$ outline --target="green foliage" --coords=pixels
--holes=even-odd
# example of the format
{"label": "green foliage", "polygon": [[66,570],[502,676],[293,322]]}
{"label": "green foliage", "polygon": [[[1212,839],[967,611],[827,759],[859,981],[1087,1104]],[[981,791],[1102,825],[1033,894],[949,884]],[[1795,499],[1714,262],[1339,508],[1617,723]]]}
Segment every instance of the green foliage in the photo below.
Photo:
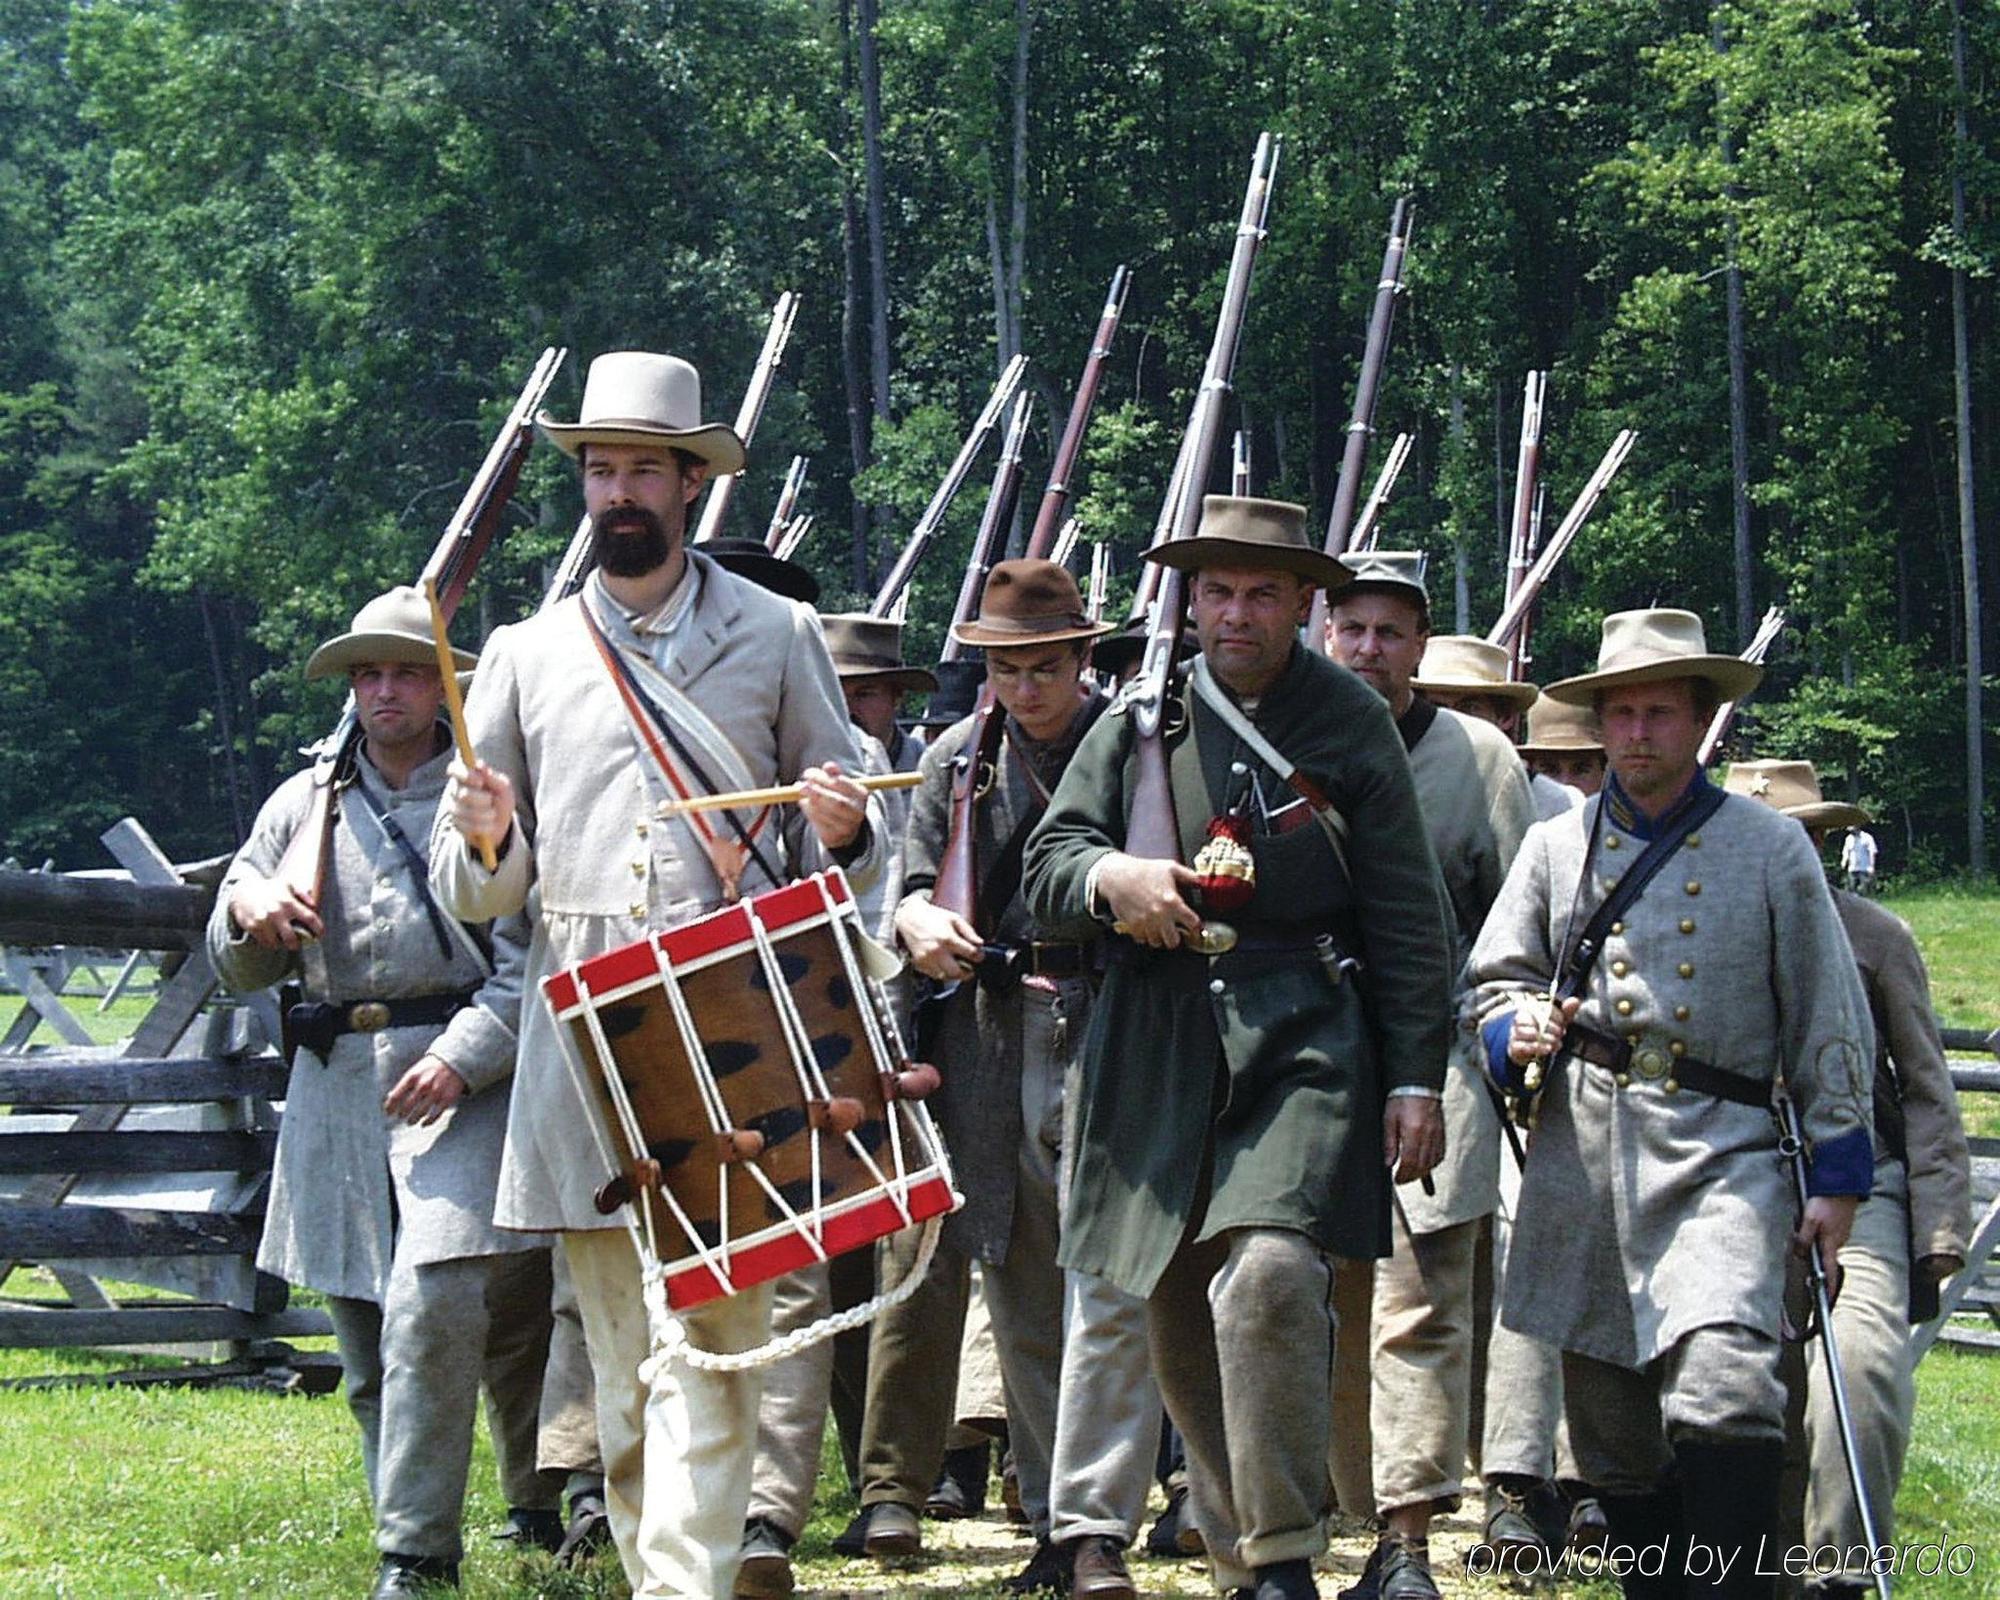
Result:
{"label": "green foliage", "polygon": [[[627,346],[679,349],[704,369],[711,413],[730,414],[778,291],[805,302],[733,516],[760,529],[789,456],[814,456],[807,552],[835,605],[866,599],[844,531],[855,495],[878,508],[876,573],[922,508],[992,380],[997,331],[987,235],[1011,206],[1015,7],[887,0],[880,17],[892,415],[859,468],[847,459],[842,203],[861,171],[849,13],[800,0],[338,0],[245,7],[218,0],[0,0],[0,850],[95,864],[95,830],[130,809],[185,854],[223,848],[331,709],[297,680],[301,657],[372,592],[415,573],[540,347],[573,348],[550,405],[572,413],[590,355]],[[1586,666],[1603,610],[1666,601],[1692,606],[1734,647],[1724,266],[1741,267],[1746,328],[1755,609],[1783,598],[1795,627],[1760,707],[1766,753],[1812,755],[1900,813],[1912,839],[1960,849],[1964,756],[1949,691],[1961,663],[1945,265],[1972,272],[1980,480],[2000,471],[1991,279],[2000,173],[1990,149],[2000,13],[1968,6],[1970,145],[1955,149],[1945,7],[1832,0],[1329,1],[1031,0],[1022,321],[1037,406],[1020,521],[1026,525],[1112,268],[1129,263],[1136,279],[1076,485],[1085,539],[1110,542],[1123,603],[1206,352],[1252,140],[1266,126],[1285,140],[1236,383],[1259,491],[1329,506],[1391,197],[1416,195],[1415,241],[1375,426],[1417,439],[1383,537],[1458,562],[1476,628],[1497,613],[1522,371],[1553,368],[1544,472],[1553,522],[1621,426],[1641,442],[1546,598],[1535,638],[1540,675]],[[533,604],[581,509],[568,464],[537,452],[460,631],[505,621]],[[936,645],[987,483],[981,462],[911,588],[911,649]],[[1965,236],[1949,228],[1952,175],[1969,189]]]}

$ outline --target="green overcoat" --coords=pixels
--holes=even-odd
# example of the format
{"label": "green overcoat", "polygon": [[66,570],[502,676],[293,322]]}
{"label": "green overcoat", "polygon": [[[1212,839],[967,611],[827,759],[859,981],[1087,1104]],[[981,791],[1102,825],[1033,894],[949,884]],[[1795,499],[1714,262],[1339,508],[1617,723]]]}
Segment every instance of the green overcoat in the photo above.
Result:
{"label": "green overcoat", "polygon": [[[1345,669],[1296,646],[1283,676],[1249,713],[1259,732],[1322,787],[1349,827],[1346,872],[1321,827],[1260,828],[1251,842],[1258,885],[1250,906],[1228,918],[1243,937],[1237,952],[1213,958],[1110,938],[1109,970],[1083,1046],[1084,1093],[1061,1253],[1064,1265],[1102,1276],[1131,1294],[1148,1295],[1192,1223],[1202,1238],[1249,1225],[1299,1229],[1333,1254],[1373,1258],[1389,1251],[1388,1191],[1381,1136],[1384,1096],[1391,1087],[1441,1088],[1450,1026],[1451,946],[1439,876],[1399,736],[1381,697]],[[1086,903],[1086,877],[1096,860],[1124,845],[1136,734],[1122,705],[1103,717],[1081,744],[1027,850],[1024,887],[1034,918],[1058,939],[1102,923]],[[1208,706],[1185,694],[1168,740],[1183,860],[1191,862],[1210,818],[1242,785],[1231,764],[1250,767],[1275,810],[1289,796]],[[1336,978],[1312,942],[1321,933],[1364,964],[1360,977]]]}

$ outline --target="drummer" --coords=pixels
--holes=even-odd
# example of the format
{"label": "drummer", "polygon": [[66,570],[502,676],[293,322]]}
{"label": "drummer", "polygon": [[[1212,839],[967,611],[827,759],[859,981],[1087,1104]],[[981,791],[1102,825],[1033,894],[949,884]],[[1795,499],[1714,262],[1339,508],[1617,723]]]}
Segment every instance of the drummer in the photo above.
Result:
{"label": "drummer", "polygon": [[[861,760],[820,631],[807,608],[767,593],[683,544],[687,510],[711,474],[740,471],[744,448],[729,426],[702,421],[698,371],[674,356],[630,351],[601,355],[590,367],[577,423],[537,417],[544,435],[579,463],[598,567],[579,594],[491,637],[467,712],[478,764],[456,773],[432,852],[432,885],[454,913],[484,918],[526,907],[531,920],[528,982],[782,882],[787,872],[831,860],[863,888],[879,873],[884,851],[878,811],[853,776]],[[607,1176],[598,1112],[580,1099],[547,1008],[524,1006],[517,1076],[495,1211],[503,1227],[560,1230],[595,1370],[611,1532],[636,1596],[730,1594],[748,1502],[759,1383],[755,1373],[711,1373],[669,1360],[643,1380],[638,1369],[652,1351],[638,1253],[625,1215],[600,1216],[592,1195]],[[771,1293],[765,1285],[684,1313],[689,1340],[709,1350],[749,1349],[768,1337]],[[790,779],[804,788],[796,810],[659,816],[673,784],[697,791],[756,787]],[[489,871],[474,844],[492,841],[498,865]]]}

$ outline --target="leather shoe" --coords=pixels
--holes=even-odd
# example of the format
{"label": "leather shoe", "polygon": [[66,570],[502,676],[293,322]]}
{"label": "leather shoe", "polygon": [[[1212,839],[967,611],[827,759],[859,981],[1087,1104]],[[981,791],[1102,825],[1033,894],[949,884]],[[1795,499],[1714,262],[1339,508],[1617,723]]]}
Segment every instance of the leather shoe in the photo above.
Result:
{"label": "leather shoe", "polygon": [[552,1554],[559,1549],[565,1536],[565,1525],[559,1512],[552,1509],[515,1507],[509,1509],[506,1523],[493,1536],[496,1542],[514,1545],[521,1550],[539,1550]]}
{"label": "leather shoe", "polygon": [[1071,1541],[1069,1593],[1075,1597],[1088,1597],[1092,1600],[1135,1600],[1136,1590],[1126,1565],[1120,1541],[1107,1536],[1087,1535]]}
{"label": "leather shoe", "polygon": [[456,1590],[459,1583],[459,1567],[456,1561],[440,1558],[385,1554],[382,1558],[370,1600],[397,1600],[401,1597],[434,1595],[441,1590]]}
{"label": "leather shoe", "polygon": [[794,1578],[789,1555],[794,1541],[779,1525],[763,1517],[753,1517],[747,1522],[740,1552],[739,1566],[732,1593],[735,1600],[786,1600],[794,1593]]}
{"label": "leather shoe", "polygon": [[866,1508],[869,1518],[862,1549],[867,1556],[879,1559],[915,1555],[922,1550],[922,1530],[918,1513],[913,1507],[897,1502],[882,1501]]}
{"label": "leather shoe", "polygon": [[1255,1600],[1318,1600],[1318,1592],[1310,1560],[1296,1559],[1256,1567],[1254,1594]]}
{"label": "leather shoe", "polygon": [[1428,1541],[1391,1533],[1381,1543],[1382,1556],[1379,1587],[1380,1600],[1442,1600],[1429,1566]]}
{"label": "leather shoe", "polygon": [[1143,1546],[1146,1555],[1170,1559],[1185,1556],[1198,1556],[1206,1552],[1202,1535],[1191,1519],[1188,1488],[1181,1486],[1170,1491],[1167,1505],[1148,1533]]}
{"label": "leather shoe", "polygon": [[579,1493],[571,1497],[569,1521],[562,1538],[554,1553],[555,1565],[567,1569],[576,1567],[612,1542],[607,1508],[601,1494]]}
{"label": "leather shoe", "polygon": [[1029,1562],[1020,1572],[1002,1582],[1001,1587],[1005,1593],[1017,1595],[1048,1593],[1060,1595],[1066,1591],[1070,1578],[1070,1553],[1067,1548],[1044,1539],[1039,1541]]}
{"label": "leather shoe", "polygon": [[1355,1583],[1339,1591],[1339,1600],[1379,1600],[1382,1565],[1384,1556],[1384,1545],[1379,1541],[1371,1550]]}
{"label": "leather shoe", "polygon": [[1526,1579],[1549,1575],[1551,1552],[1530,1506],[1530,1495],[1537,1486],[1533,1479],[1508,1475],[1495,1477],[1487,1486],[1483,1540],[1467,1553],[1468,1570],[1476,1574]]}
{"label": "leather shoe", "polygon": [[926,1516],[938,1520],[953,1520],[981,1515],[985,1507],[991,1448],[983,1439],[979,1444],[951,1451],[945,1455],[938,1480],[923,1509]]}

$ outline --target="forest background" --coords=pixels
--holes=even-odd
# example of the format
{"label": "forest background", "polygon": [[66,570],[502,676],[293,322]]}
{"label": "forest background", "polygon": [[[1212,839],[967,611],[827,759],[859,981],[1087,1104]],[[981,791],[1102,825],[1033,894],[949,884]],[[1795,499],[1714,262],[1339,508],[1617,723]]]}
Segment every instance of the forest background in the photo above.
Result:
{"label": "forest background", "polygon": [[[791,455],[811,456],[809,563],[837,608],[873,590],[1009,353],[1027,352],[1037,409],[1027,488],[1036,491],[1115,265],[1136,276],[1078,478],[1083,538],[1108,543],[1128,593],[1205,352],[1252,145],[1263,127],[1285,139],[1236,385],[1258,491],[1328,509],[1392,196],[1415,195],[1415,236],[1376,426],[1417,440],[1381,542],[1430,550],[1439,629],[1485,631],[1499,611],[1523,375],[1551,369],[1544,470],[1555,520],[1620,427],[1639,445],[1543,602],[1534,675],[1587,668],[1603,611],[1670,602],[1702,613],[1714,648],[1738,650],[1765,604],[1783,601],[1792,623],[1742,736],[1752,753],[1815,758],[1832,789],[1874,807],[1893,868],[1982,867],[1991,809],[1968,819],[1967,674],[1992,608],[1967,604],[1957,461],[1961,377],[1979,488],[2000,469],[2000,355],[1993,346],[1999,7],[1929,0],[577,0],[0,0],[0,856],[98,866],[97,831],[130,811],[182,858],[226,850],[336,708],[337,686],[304,687],[298,664],[370,594],[415,575],[542,346],[573,348],[550,408],[573,416],[588,356],[612,347],[671,348],[701,365],[711,417],[732,416],[781,290],[804,304],[730,527],[760,533]],[[539,449],[459,624],[462,640],[530,610],[581,509],[568,463]],[[907,654],[934,654],[983,496],[977,475],[915,580]],[[1737,304],[1740,469],[1732,474],[1731,300]]]}

